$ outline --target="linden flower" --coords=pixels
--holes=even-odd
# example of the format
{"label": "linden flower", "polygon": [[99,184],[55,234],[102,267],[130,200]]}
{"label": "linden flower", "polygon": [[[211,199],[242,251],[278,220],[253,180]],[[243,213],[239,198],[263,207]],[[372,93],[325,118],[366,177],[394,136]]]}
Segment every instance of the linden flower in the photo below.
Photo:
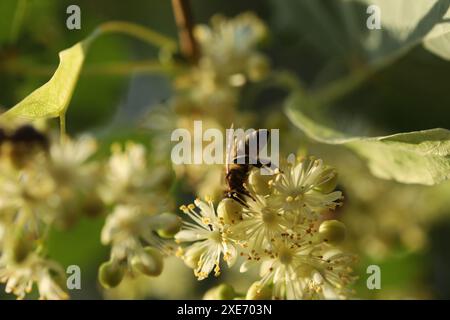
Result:
{"label": "linden flower", "polygon": [[[261,265],[260,274],[262,278],[259,283],[261,289],[266,288],[272,284],[273,289],[272,294],[274,299],[343,299],[347,297],[350,291],[346,287],[354,280],[350,266],[354,259],[353,255],[345,254],[321,242],[308,240],[309,241],[292,239],[292,235],[285,233],[272,245],[273,249],[266,251],[267,257],[265,257]],[[256,261],[252,260],[247,260],[241,267],[241,272],[245,272]]]}
{"label": "linden flower", "polygon": [[[45,169],[45,167],[36,164],[24,170],[16,170],[10,167],[2,167],[0,175],[0,209],[2,213],[2,219],[9,223],[13,223],[14,219],[22,221],[28,220],[29,227],[36,230],[38,226],[36,221],[43,220],[49,223],[55,218],[57,211],[57,206],[51,200],[56,187],[55,182]],[[17,218],[18,213],[21,218]]]}
{"label": "linden flower", "polygon": [[93,155],[97,149],[97,144],[94,138],[87,136],[83,136],[76,140],[65,139],[64,143],[55,143],[50,146],[50,171],[57,181],[59,187],[64,186],[69,189],[75,186],[82,188],[87,188],[97,180],[93,176],[95,173],[95,163],[86,163]]}
{"label": "linden flower", "polygon": [[141,206],[148,209],[155,209],[155,207],[162,203],[163,195],[155,195],[155,189],[163,183],[170,173],[164,167],[156,169],[150,170],[147,162],[146,151],[143,145],[128,142],[123,150],[120,145],[116,144],[112,146],[112,155],[107,166],[106,182],[102,187],[100,191],[105,201],[109,203],[121,203]]}
{"label": "linden flower", "polygon": [[[256,44],[262,40],[266,34],[266,27],[262,21],[251,13],[244,13],[233,19],[228,19],[222,16],[217,15],[211,19],[211,27],[204,25],[195,26],[194,35],[201,48],[202,55],[197,67],[192,70],[185,81],[190,78],[187,82],[194,81],[192,94],[199,102],[203,100],[209,105],[219,107],[219,109],[229,110],[230,103],[235,106],[237,97],[235,89],[241,87],[248,81],[259,81],[265,78],[270,72],[270,67],[267,57],[256,51]],[[227,116],[226,111],[222,114]]]}
{"label": "linden flower", "polygon": [[33,253],[27,259],[24,263],[16,264],[7,263],[4,255],[0,263],[0,282],[6,283],[6,293],[12,293],[16,295],[18,299],[23,299],[32,289],[33,283],[37,283],[40,299],[49,300],[54,300],[69,299],[68,294],[64,291],[62,282],[65,278],[64,270],[56,262],[44,259],[38,255]]}
{"label": "linden flower", "polygon": [[106,221],[101,233],[101,241],[103,245],[114,244],[113,257],[118,260],[121,260],[127,257],[130,249],[140,245],[140,243],[136,236],[141,233],[142,223],[144,216],[138,207],[120,205],[115,207],[114,211],[106,218]]}
{"label": "linden flower", "polygon": [[260,252],[270,248],[272,243],[278,235],[287,229],[287,222],[280,207],[274,206],[272,202],[270,202],[270,198],[252,193],[253,199],[246,197],[246,202],[247,206],[242,208],[242,221],[239,222],[231,227],[231,232],[234,238],[238,238],[240,244],[249,251],[248,256],[249,259],[253,258],[259,260]]}
{"label": "linden flower", "polygon": [[252,13],[243,13],[233,19],[227,19],[220,15],[215,15],[211,21],[211,28],[203,25],[196,26],[194,30],[194,35],[202,48],[202,52],[216,67],[242,69],[242,65],[246,63],[248,58],[253,52],[255,45],[263,39],[267,32],[266,27],[262,21]]}
{"label": "linden flower", "polygon": [[164,216],[158,215],[143,211],[137,206],[117,205],[114,210],[107,218],[101,233],[101,242],[105,245],[112,244],[111,258],[114,260],[131,260],[137,252],[141,251],[143,247],[142,240],[147,244],[157,248],[162,252],[169,253],[172,249],[168,243],[158,237],[155,233],[157,226],[167,222]]}
{"label": "linden flower", "polygon": [[335,186],[336,172],[332,169],[324,165],[322,160],[318,159],[310,158],[299,161],[296,165],[290,163],[282,168],[272,183],[274,191],[274,199],[286,212],[293,213],[298,217],[303,217],[315,219],[318,214],[326,210],[333,210],[342,203],[338,201],[343,199],[341,191],[336,191],[332,192]]}
{"label": "linden flower", "polygon": [[[176,234],[175,238],[178,243],[185,242],[194,242],[185,249],[179,249],[178,255],[181,255],[187,265],[194,269],[195,276],[200,280],[205,279],[214,268],[215,276],[220,276],[220,258],[223,254],[223,259],[227,262],[228,266],[232,266],[235,262],[237,257],[237,251],[233,244],[228,237],[228,232],[223,224],[218,217],[211,201],[206,202],[196,199],[194,203],[187,206],[182,206],[180,209],[190,217],[194,223],[185,221],[181,231]],[[195,212],[196,206],[200,212]]]}

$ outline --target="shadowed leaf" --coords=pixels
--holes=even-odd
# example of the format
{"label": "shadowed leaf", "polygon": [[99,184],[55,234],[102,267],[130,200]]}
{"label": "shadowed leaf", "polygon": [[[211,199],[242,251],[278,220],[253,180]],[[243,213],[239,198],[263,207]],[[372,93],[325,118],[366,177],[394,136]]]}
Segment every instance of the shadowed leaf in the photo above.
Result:
{"label": "shadowed leaf", "polygon": [[322,143],[336,145],[343,145],[353,150],[365,159],[372,173],[379,178],[396,180],[403,183],[433,185],[450,179],[450,131],[441,128],[377,137],[367,137],[349,136],[326,125],[316,120],[307,113],[311,107],[303,97],[297,95],[290,98],[286,106],[286,112],[291,121],[311,138]]}

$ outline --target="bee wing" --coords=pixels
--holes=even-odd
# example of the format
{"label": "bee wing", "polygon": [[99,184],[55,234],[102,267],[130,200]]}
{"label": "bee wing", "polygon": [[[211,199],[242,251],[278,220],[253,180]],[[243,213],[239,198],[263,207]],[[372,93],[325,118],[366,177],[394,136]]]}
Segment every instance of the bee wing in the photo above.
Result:
{"label": "bee wing", "polygon": [[258,144],[259,150],[261,150],[266,147],[267,144],[269,139],[270,139],[270,131],[266,129],[259,129],[258,131],[257,129],[258,137]]}
{"label": "bee wing", "polygon": [[234,124],[232,124],[230,128],[227,132],[226,141],[227,142],[226,151],[225,161],[226,171],[227,175],[229,171],[229,165],[232,159],[230,159],[234,156],[232,154],[233,150],[233,146],[235,142],[234,140],[233,142],[233,130]]}
{"label": "bee wing", "polygon": [[258,162],[262,165],[260,166],[268,170],[269,170],[274,173],[276,169],[279,169],[278,166],[271,161],[271,158],[267,157],[259,157],[258,160]]}
{"label": "bee wing", "polygon": [[[259,157],[259,152],[266,147],[267,144],[270,137],[270,132],[266,129],[259,129],[252,132],[246,137],[245,142],[248,154],[249,160],[251,164],[257,163],[260,156]],[[252,148],[249,148],[250,143],[256,143],[256,154],[253,154],[253,152],[251,152]]]}

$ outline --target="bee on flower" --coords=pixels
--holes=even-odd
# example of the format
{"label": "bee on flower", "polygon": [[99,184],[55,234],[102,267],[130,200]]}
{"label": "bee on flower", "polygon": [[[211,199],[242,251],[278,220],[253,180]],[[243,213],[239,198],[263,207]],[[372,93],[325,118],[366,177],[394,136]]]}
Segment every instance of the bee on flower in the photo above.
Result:
{"label": "bee on flower", "polygon": [[180,207],[193,220],[185,223],[182,230],[175,235],[176,242],[190,242],[190,246],[179,250],[179,254],[194,271],[199,280],[206,278],[213,270],[219,276],[221,255],[231,266],[239,255],[245,259],[240,268],[240,272],[246,272],[251,266],[257,266],[260,270],[261,279],[250,287],[247,293],[247,299],[344,299],[352,293],[349,287],[354,279],[351,267],[355,260],[353,255],[342,252],[339,248],[346,235],[345,225],[336,220],[324,220],[320,213],[336,208],[342,199],[341,191],[333,191],[336,184],[336,170],[323,164],[322,160],[310,159],[298,159],[296,163],[281,166],[273,175],[262,175],[256,167],[251,171],[246,186],[249,194],[241,195],[242,201],[226,198],[220,201],[216,211],[212,202],[196,200],[194,204]]}

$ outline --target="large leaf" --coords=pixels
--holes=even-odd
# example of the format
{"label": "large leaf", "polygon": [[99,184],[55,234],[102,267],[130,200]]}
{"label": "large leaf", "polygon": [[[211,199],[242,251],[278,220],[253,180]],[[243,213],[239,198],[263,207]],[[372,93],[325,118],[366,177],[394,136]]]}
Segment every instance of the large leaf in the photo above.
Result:
{"label": "large leaf", "polygon": [[68,49],[61,51],[59,55],[60,59],[60,64],[50,80],[42,86],[37,89],[3,115],[6,117],[11,116],[17,117],[21,117],[29,119],[52,118],[58,117],[65,113],[72,96],[76,84],[84,61],[87,47],[87,42],[81,42]]}
{"label": "large leaf", "polygon": [[445,15],[442,19],[440,23],[438,23],[428,35],[425,39],[424,44],[426,48],[442,58],[450,61],[450,9],[449,7]]}
{"label": "large leaf", "polygon": [[446,59],[450,59],[450,0],[358,0],[369,5],[375,5],[379,7],[381,11],[382,30],[387,31],[388,37],[384,36],[380,36],[380,31],[376,30],[370,31],[365,42],[367,50],[370,52],[370,46],[373,46],[374,54],[380,54],[387,53],[394,50],[403,50],[418,44],[423,43],[426,48],[438,55]]}
{"label": "large leaf", "polygon": [[[286,0],[282,1],[270,0],[274,8],[273,20],[274,30],[291,39],[289,44],[291,49],[282,56],[298,57],[298,64],[302,66],[301,71],[305,79],[313,79],[312,86],[321,87],[335,80],[363,73],[367,75],[373,74],[381,69],[390,65],[413,48],[422,44],[428,49],[443,58],[450,59],[450,0]],[[382,30],[371,30],[367,29],[368,7],[372,4],[377,5],[381,10]],[[311,56],[320,62],[302,64],[301,58],[306,59]],[[310,69],[314,71],[310,74],[306,74]],[[360,77],[362,82],[367,77]]]}
{"label": "large leaf", "polygon": [[328,144],[343,145],[352,149],[366,159],[371,172],[376,176],[385,179],[390,179],[405,183],[429,185],[433,185],[450,179],[450,131],[445,129],[435,129],[377,137],[361,137],[348,135],[334,129],[317,119],[317,115],[313,116],[317,106],[309,105],[307,100],[302,96],[296,94],[288,100],[285,111],[292,122],[312,139]]}

